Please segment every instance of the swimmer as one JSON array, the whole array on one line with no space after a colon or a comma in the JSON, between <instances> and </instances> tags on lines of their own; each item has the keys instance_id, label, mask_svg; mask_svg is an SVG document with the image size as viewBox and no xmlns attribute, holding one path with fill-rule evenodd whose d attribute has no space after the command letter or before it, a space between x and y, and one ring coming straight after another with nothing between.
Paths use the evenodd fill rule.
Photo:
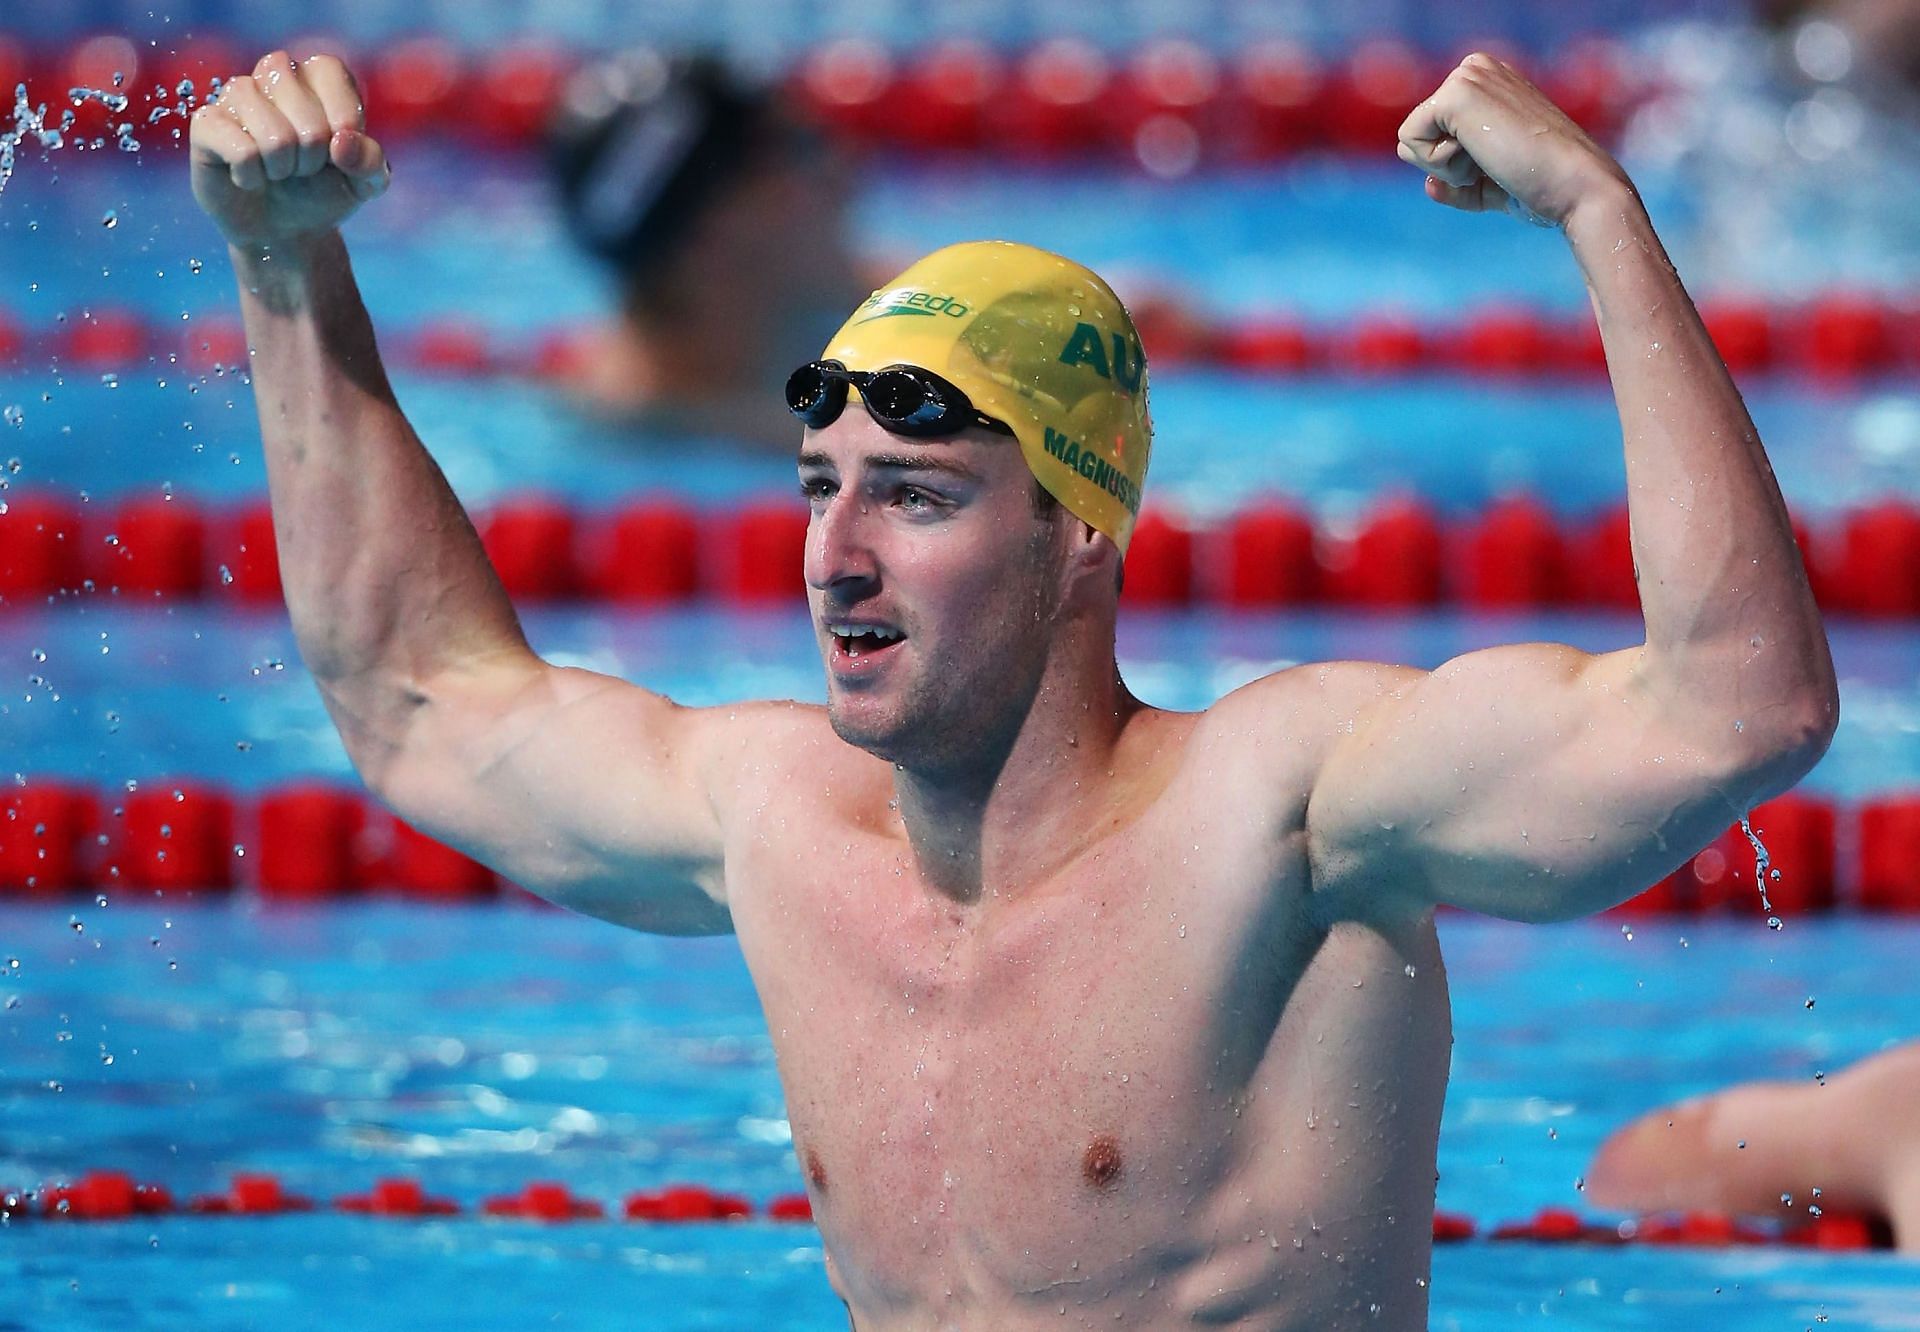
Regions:
<instances>
[{"instance_id":1,"label":"swimmer","mask_svg":"<svg viewBox=\"0 0 1920 1332\"><path fill-rule=\"evenodd\" d=\"M614 427L614 438L706 439L791 451L793 425L778 396L796 346L815 346L837 326L848 304L866 290L846 249L847 166L830 146L805 129L780 99L715 60L674 58L639 47L581 68L569 81L548 136L552 174L569 232L610 273L619 294L616 317L585 332L558 382L576 403Z\"/></svg>"},{"instance_id":2,"label":"swimmer","mask_svg":"<svg viewBox=\"0 0 1920 1332\"><path fill-rule=\"evenodd\" d=\"M1920 1043L1909 1043L1879 1053L1818 1081L1749 1083L1650 1112L1607 1138L1586 1175L1586 1195L1599 1206L1643 1213L1695 1210L1802 1221L1815 1206L1823 1213L1860 1215L1887 1223L1896 1249L1920 1255Z\"/></svg>"},{"instance_id":3,"label":"swimmer","mask_svg":"<svg viewBox=\"0 0 1920 1332\"><path fill-rule=\"evenodd\" d=\"M1187 1327L1424 1329L1436 1147L1450 1056L1450 1001L1433 918L1442 902L1527 922L1569 919L1613 905L1684 862L1742 810L1793 784L1830 742L1838 707L1830 656L1777 488L1744 407L1620 167L1506 64L1471 55L1407 118L1398 147L1441 205L1532 214L1558 227L1591 291L1620 406L1646 642L1599 656L1548 643L1471 652L1432 671L1360 661L1302 664L1245 685L1201 713L1170 713L1135 699L1115 666L1116 596L1150 450L1147 369L1133 322L1102 280L1069 259L987 241L936 251L869 298L824 349L797 349L786 401L801 427L797 474L811 515L803 567L828 700L687 708L619 679L545 663L532 652L459 504L393 399L337 226L390 178L345 67L273 53L194 119L195 195L228 239L248 335L287 601L303 656L367 786L406 818L559 903L642 931L735 933L763 1005L830 1280L857 1328Z\"/></svg>"}]
</instances>

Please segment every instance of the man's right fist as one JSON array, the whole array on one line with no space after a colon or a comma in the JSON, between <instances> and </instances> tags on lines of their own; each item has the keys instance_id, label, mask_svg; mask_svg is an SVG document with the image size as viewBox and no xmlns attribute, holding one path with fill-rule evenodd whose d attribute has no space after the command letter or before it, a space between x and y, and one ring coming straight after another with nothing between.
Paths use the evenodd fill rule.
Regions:
<instances>
[{"instance_id":1,"label":"man's right fist","mask_svg":"<svg viewBox=\"0 0 1920 1332\"><path fill-rule=\"evenodd\" d=\"M270 246L326 232L385 190L392 174L380 145L364 133L364 109L352 73L336 58L320 54L295 64L284 50L262 57L252 73L228 80L217 99L198 108L191 123L191 177L194 196L234 247Z\"/></svg>"}]
</instances>

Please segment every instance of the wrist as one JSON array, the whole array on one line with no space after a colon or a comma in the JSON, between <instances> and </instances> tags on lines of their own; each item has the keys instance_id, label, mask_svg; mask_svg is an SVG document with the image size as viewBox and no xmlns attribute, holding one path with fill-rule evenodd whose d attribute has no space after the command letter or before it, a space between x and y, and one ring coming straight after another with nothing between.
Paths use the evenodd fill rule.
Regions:
<instances>
[{"instance_id":1,"label":"wrist","mask_svg":"<svg viewBox=\"0 0 1920 1332\"><path fill-rule=\"evenodd\" d=\"M242 289L279 305L303 300L311 290L315 278L334 265L345 262L345 250L337 230L327 231L266 242L229 243L229 257Z\"/></svg>"},{"instance_id":2,"label":"wrist","mask_svg":"<svg viewBox=\"0 0 1920 1332\"><path fill-rule=\"evenodd\" d=\"M1618 253L1625 245L1639 243L1651 234L1651 225L1638 192L1626 177L1607 176L1583 191L1562 222L1562 230L1583 266L1589 256L1604 256Z\"/></svg>"}]
</instances>

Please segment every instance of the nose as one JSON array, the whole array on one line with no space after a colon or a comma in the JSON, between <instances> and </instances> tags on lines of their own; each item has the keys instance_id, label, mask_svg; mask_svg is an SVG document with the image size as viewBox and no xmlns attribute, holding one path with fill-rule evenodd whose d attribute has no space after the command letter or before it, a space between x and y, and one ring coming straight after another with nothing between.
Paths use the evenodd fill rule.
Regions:
<instances>
[{"instance_id":1,"label":"nose","mask_svg":"<svg viewBox=\"0 0 1920 1332\"><path fill-rule=\"evenodd\" d=\"M821 591L837 591L850 601L863 593L862 585L877 582L879 565L869 537L873 515L867 500L843 490L824 501L810 515L803 571L809 587Z\"/></svg>"}]
</instances>

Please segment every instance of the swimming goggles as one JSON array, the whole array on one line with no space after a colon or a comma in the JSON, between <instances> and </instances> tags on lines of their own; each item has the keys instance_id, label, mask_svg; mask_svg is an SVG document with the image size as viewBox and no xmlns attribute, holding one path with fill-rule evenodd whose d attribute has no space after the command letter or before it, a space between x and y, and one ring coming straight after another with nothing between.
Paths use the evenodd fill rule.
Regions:
<instances>
[{"instance_id":1,"label":"swimming goggles","mask_svg":"<svg viewBox=\"0 0 1920 1332\"><path fill-rule=\"evenodd\" d=\"M911 437L934 437L954 434L972 424L1008 435L1015 433L1010 426L977 410L960 388L934 373L914 366L894 365L875 371L851 371L835 359L804 364L789 377L785 389L788 409L808 427L821 430L838 418L846 405L849 386L857 390L868 414L887 431Z\"/></svg>"}]
</instances>

